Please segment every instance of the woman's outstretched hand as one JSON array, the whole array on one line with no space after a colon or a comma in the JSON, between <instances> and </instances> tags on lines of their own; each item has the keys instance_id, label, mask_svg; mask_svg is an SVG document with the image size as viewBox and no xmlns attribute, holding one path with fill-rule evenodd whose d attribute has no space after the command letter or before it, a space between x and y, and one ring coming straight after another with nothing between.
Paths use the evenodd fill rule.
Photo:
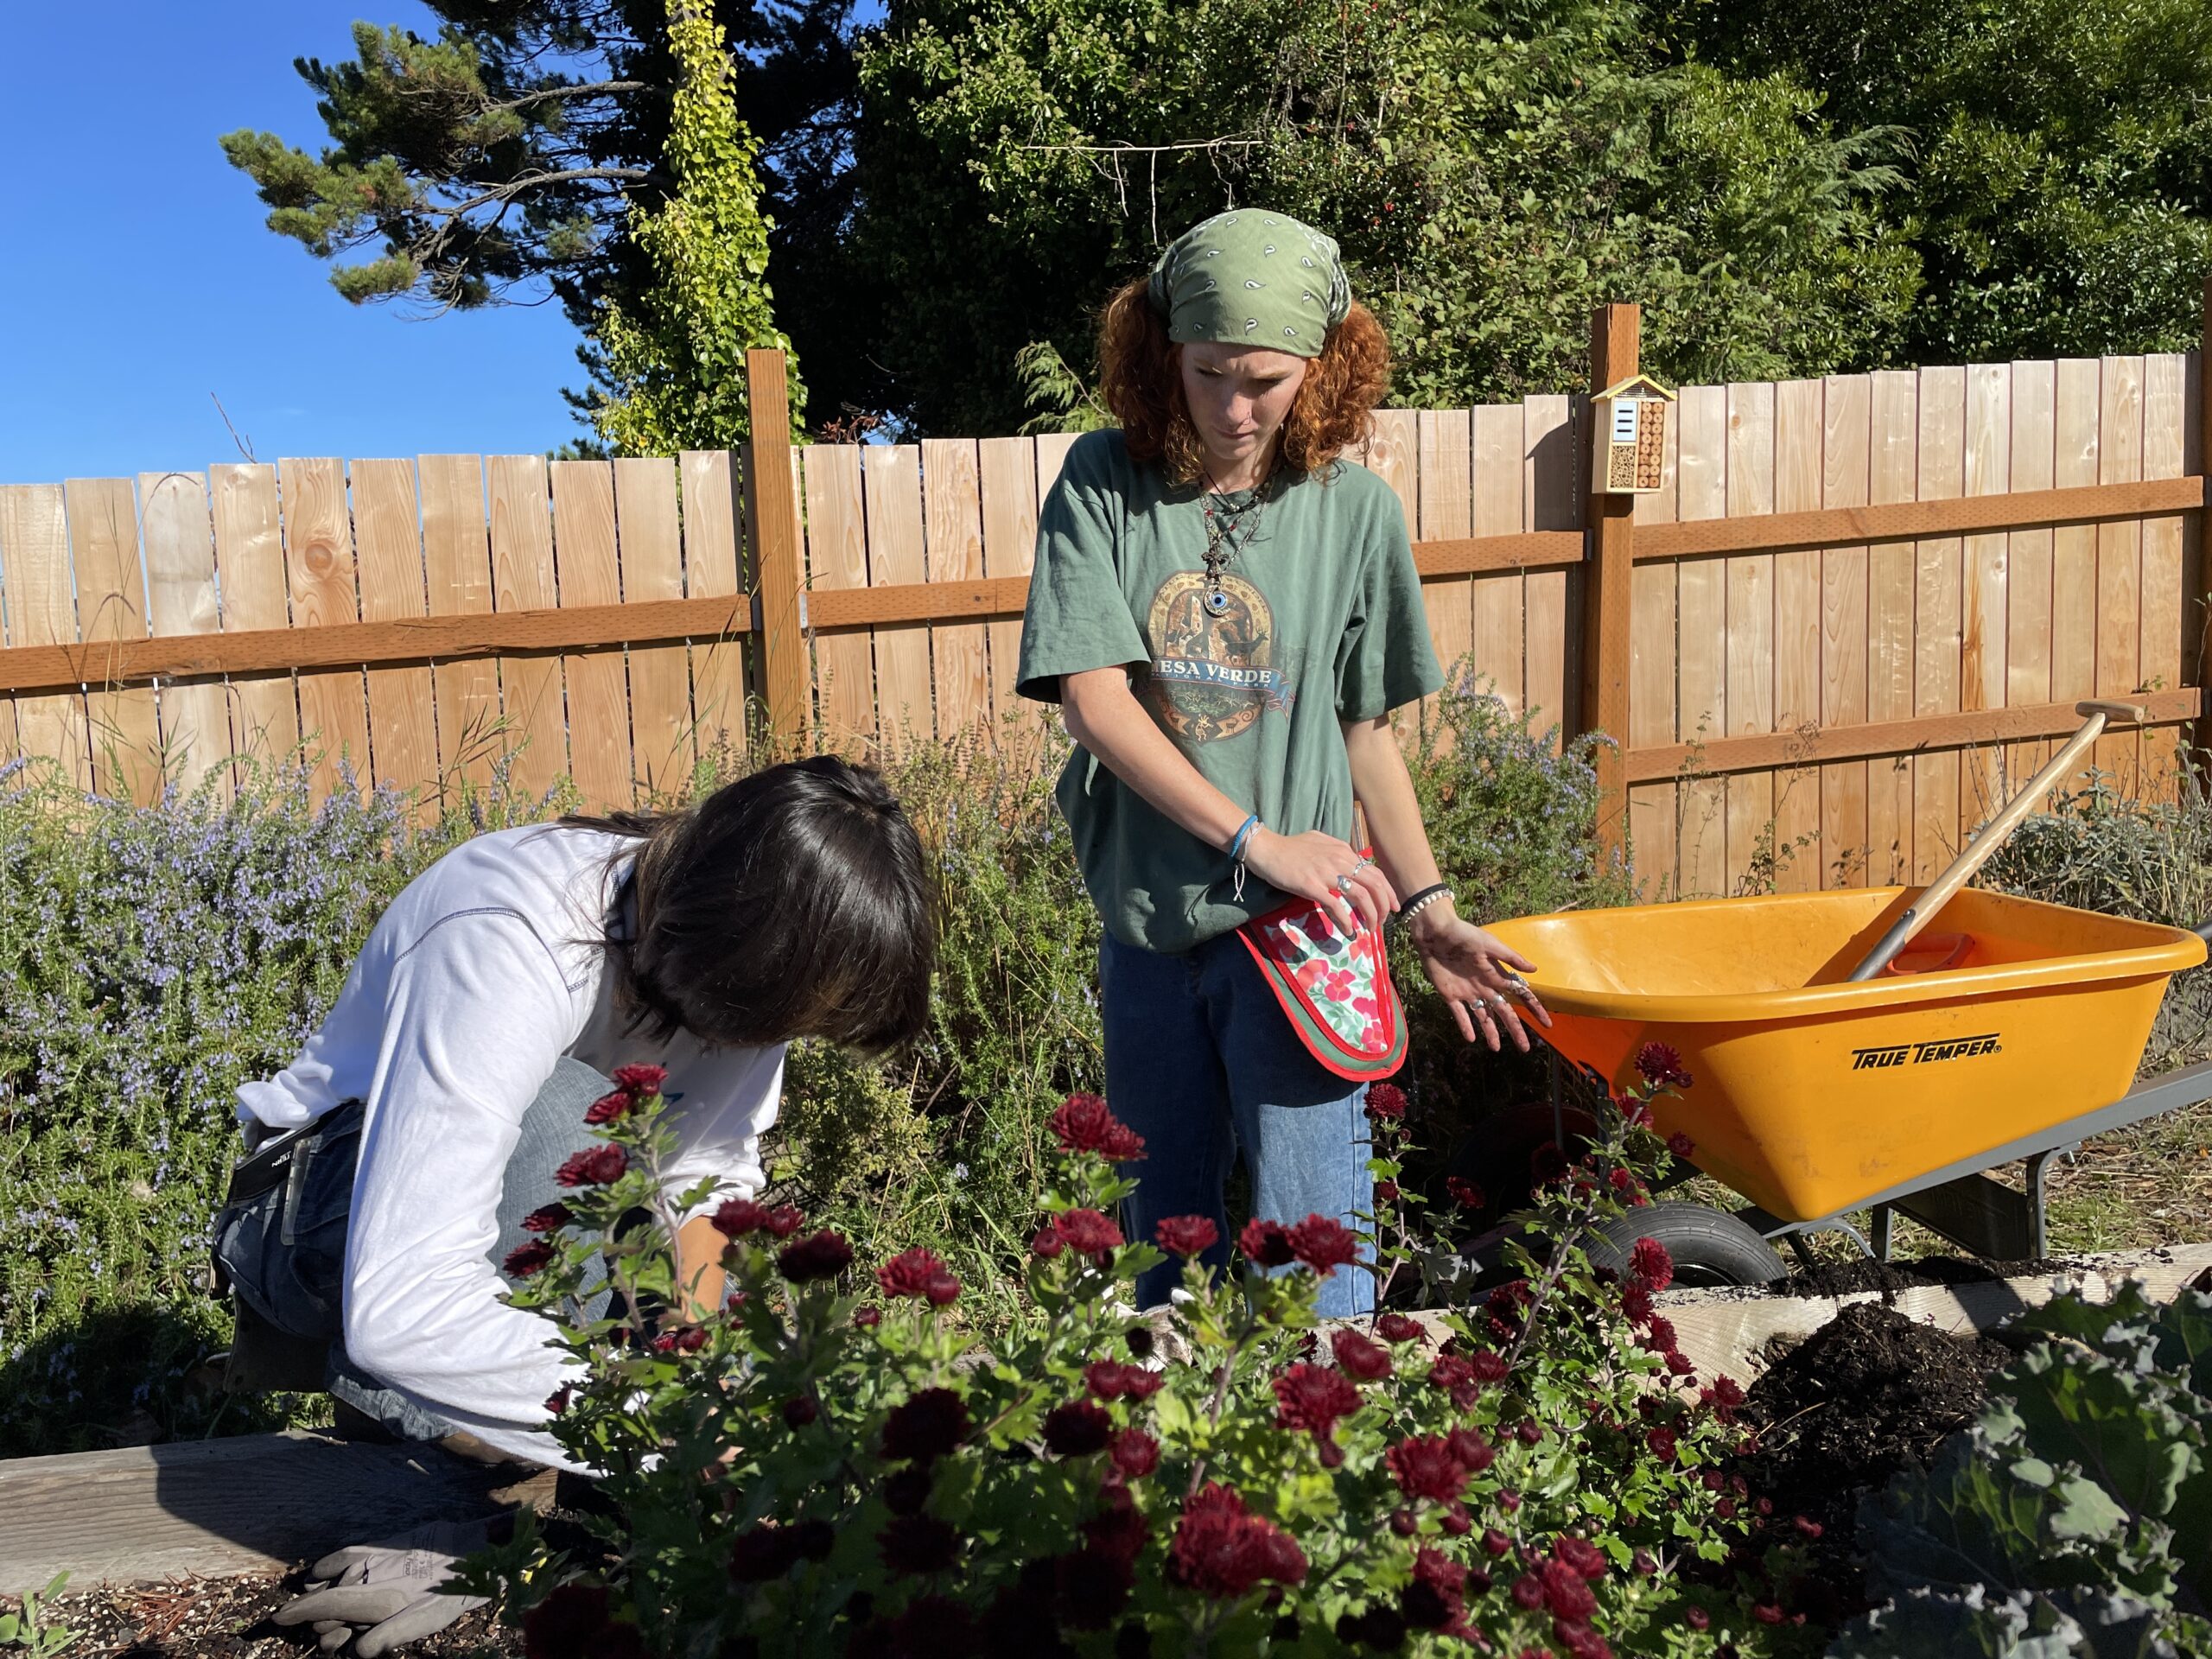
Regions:
<instances>
[{"instance_id":1,"label":"woman's outstretched hand","mask_svg":"<svg viewBox=\"0 0 2212 1659\"><path fill-rule=\"evenodd\" d=\"M1522 1023L1510 1010L1517 1001L1538 1024L1549 1027L1552 1019L1534 990L1518 975L1535 970L1534 965L1485 931L1452 914L1437 916L1448 899L1420 914L1414 925L1415 947L1427 978L1447 1003L1462 1033L1471 1044L1480 1035L1493 1052L1501 1049L1500 1029L1508 1032L1520 1052L1528 1052L1530 1042Z\"/></svg>"},{"instance_id":2,"label":"woman's outstretched hand","mask_svg":"<svg viewBox=\"0 0 2212 1659\"><path fill-rule=\"evenodd\" d=\"M1287 837L1262 828L1256 829L1245 849L1245 861L1252 872L1283 893L1320 902L1348 936L1358 930L1355 924L1376 930L1398 907L1397 895L1382 871L1344 841L1316 830Z\"/></svg>"}]
</instances>

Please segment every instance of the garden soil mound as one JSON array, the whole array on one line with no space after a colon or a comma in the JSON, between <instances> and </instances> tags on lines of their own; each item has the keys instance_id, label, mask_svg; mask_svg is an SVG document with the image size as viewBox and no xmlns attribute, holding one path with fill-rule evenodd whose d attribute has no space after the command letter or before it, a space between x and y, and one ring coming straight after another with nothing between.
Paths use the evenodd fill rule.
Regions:
<instances>
[{"instance_id":1,"label":"garden soil mound","mask_svg":"<svg viewBox=\"0 0 2212 1659\"><path fill-rule=\"evenodd\" d=\"M1802 1268L1779 1284L1765 1287L1770 1293L1796 1297L1834 1297L1865 1292L1891 1293L1921 1287L1960 1285L2018 1277L2040 1277L2079 1268L2077 1264L2055 1259L2006 1261L1935 1255L1914 1260L1881 1262L1865 1256Z\"/></svg>"},{"instance_id":2,"label":"garden soil mound","mask_svg":"<svg viewBox=\"0 0 2212 1659\"><path fill-rule=\"evenodd\" d=\"M178 1579L156 1585L69 1591L41 1607L41 1623L75 1634L67 1653L119 1659L308 1659L317 1653L315 1637L305 1627L286 1630L270 1622L273 1612L301 1591L302 1574L289 1578ZM408 1659L523 1659L521 1633L496 1626L490 1609L478 1609L440 1634L397 1650Z\"/></svg>"},{"instance_id":3,"label":"garden soil mound","mask_svg":"<svg viewBox=\"0 0 2212 1659\"><path fill-rule=\"evenodd\" d=\"M1779 1518L1804 1515L1823 1527L1815 1553L1839 1590L1855 1586L1857 1573L1848 1564L1859 1495L1884 1486L1892 1474L1910 1465L1926 1465L1942 1440L1968 1422L1986 1402L1987 1376L2013 1358L2012 1351L1989 1338L1948 1333L1918 1324L1877 1301L1844 1306L1837 1318L1778 1357L1750 1389L1745 1416L1761 1430L1761 1450L1745 1465L1755 1494L1770 1498Z\"/></svg>"}]
</instances>

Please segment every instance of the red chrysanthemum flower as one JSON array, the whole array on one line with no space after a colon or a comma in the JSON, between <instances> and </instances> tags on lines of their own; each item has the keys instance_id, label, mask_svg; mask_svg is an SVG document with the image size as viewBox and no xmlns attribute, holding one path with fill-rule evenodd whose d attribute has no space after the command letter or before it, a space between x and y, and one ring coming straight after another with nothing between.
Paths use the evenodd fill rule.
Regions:
<instances>
[{"instance_id":1,"label":"red chrysanthemum flower","mask_svg":"<svg viewBox=\"0 0 2212 1659\"><path fill-rule=\"evenodd\" d=\"M1212 1599L1239 1599L1263 1581L1290 1585L1303 1583L1308 1563L1294 1540L1263 1517L1249 1513L1236 1491L1211 1482L1187 1503L1170 1548L1169 1570L1173 1581Z\"/></svg>"},{"instance_id":2,"label":"red chrysanthemum flower","mask_svg":"<svg viewBox=\"0 0 2212 1659\"><path fill-rule=\"evenodd\" d=\"M1643 1237L1637 1240L1631 1249L1630 1258L1631 1272L1655 1293L1665 1290L1672 1281L1674 1271L1671 1257L1662 1244L1652 1238Z\"/></svg>"},{"instance_id":3,"label":"red chrysanthemum flower","mask_svg":"<svg viewBox=\"0 0 2212 1659\"><path fill-rule=\"evenodd\" d=\"M555 1254L552 1245L542 1240L534 1240L518 1247L507 1255L503 1264L504 1272L510 1277L520 1279L532 1276L549 1266Z\"/></svg>"},{"instance_id":4,"label":"red chrysanthemum flower","mask_svg":"<svg viewBox=\"0 0 2212 1659\"><path fill-rule=\"evenodd\" d=\"M894 1573L925 1576L949 1569L958 1557L959 1535L946 1522L925 1513L894 1516L877 1535L880 1559Z\"/></svg>"},{"instance_id":5,"label":"red chrysanthemum flower","mask_svg":"<svg viewBox=\"0 0 2212 1659\"><path fill-rule=\"evenodd\" d=\"M1164 1376L1141 1365L1111 1361L1096 1361L1084 1368L1086 1388L1100 1401L1109 1402L1123 1397L1139 1401L1151 1397L1163 1385Z\"/></svg>"},{"instance_id":6,"label":"red chrysanthemum flower","mask_svg":"<svg viewBox=\"0 0 2212 1659\"><path fill-rule=\"evenodd\" d=\"M649 1097L661 1092L667 1074L664 1067L655 1065L639 1064L617 1067L612 1074L612 1079L619 1088L639 1098Z\"/></svg>"},{"instance_id":7,"label":"red chrysanthemum flower","mask_svg":"<svg viewBox=\"0 0 2212 1659\"><path fill-rule=\"evenodd\" d=\"M1645 1331L1637 1339L1639 1344L1648 1351L1662 1356L1675 1350L1677 1341L1675 1330L1671 1322L1662 1316L1655 1313L1647 1319Z\"/></svg>"},{"instance_id":8,"label":"red chrysanthemum flower","mask_svg":"<svg viewBox=\"0 0 2212 1659\"><path fill-rule=\"evenodd\" d=\"M1148 1476L1157 1468L1160 1458L1159 1442L1143 1430L1132 1427L1118 1431L1109 1442L1109 1457L1115 1469L1126 1479L1134 1480Z\"/></svg>"},{"instance_id":9,"label":"red chrysanthemum flower","mask_svg":"<svg viewBox=\"0 0 2212 1659\"><path fill-rule=\"evenodd\" d=\"M565 1187L607 1185L620 1179L628 1167L625 1151L620 1145L605 1144L571 1154L555 1172L556 1183Z\"/></svg>"},{"instance_id":10,"label":"red chrysanthemum flower","mask_svg":"<svg viewBox=\"0 0 2212 1659\"><path fill-rule=\"evenodd\" d=\"M588 1108L582 1121L587 1126L600 1127L615 1122L630 1112L638 1103L630 1094L618 1090L599 1098Z\"/></svg>"},{"instance_id":11,"label":"red chrysanthemum flower","mask_svg":"<svg viewBox=\"0 0 2212 1659\"><path fill-rule=\"evenodd\" d=\"M1403 1090L1396 1085L1386 1082L1370 1085L1366 1095L1365 1109L1370 1117L1387 1122L1401 1121L1406 1114L1408 1103Z\"/></svg>"},{"instance_id":12,"label":"red chrysanthemum flower","mask_svg":"<svg viewBox=\"0 0 2212 1659\"><path fill-rule=\"evenodd\" d=\"M1288 1239L1295 1257L1325 1278L1332 1276L1337 1268L1353 1265L1359 1258L1359 1236L1333 1218L1313 1213L1288 1229Z\"/></svg>"},{"instance_id":13,"label":"red chrysanthemum flower","mask_svg":"<svg viewBox=\"0 0 2212 1659\"><path fill-rule=\"evenodd\" d=\"M1095 1153L1119 1164L1144 1158L1144 1140L1114 1116L1103 1098L1093 1094L1079 1093L1070 1096L1051 1118L1051 1125L1064 1150L1070 1154Z\"/></svg>"},{"instance_id":14,"label":"red chrysanthemum flower","mask_svg":"<svg viewBox=\"0 0 2212 1659\"><path fill-rule=\"evenodd\" d=\"M1596 1599L1580 1572L1561 1560L1554 1560L1544 1563L1538 1571L1541 1584L1544 1605L1555 1618L1573 1621L1586 1621L1596 1611Z\"/></svg>"},{"instance_id":15,"label":"red chrysanthemum flower","mask_svg":"<svg viewBox=\"0 0 2212 1659\"><path fill-rule=\"evenodd\" d=\"M1106 1257L1125 1242L1117 1224L1095 1209L1081 1208L1063 1212L1054 1217L1050 1227L1063 1243L1103 1264Z\"/></svg>"},{"instance_id":16,"label":"red chrysanthemum flower","mask_svg":"<svg viewBox=\"0 0 2212 1659\"><path fill-rule=\"evenodd\" d=\"M791 1205L781 1205L767 1211L762 1224L764 1230L779 1240L788 1239L804 1225L804 1216L798 1209Z\"/></svg>"},{"instance_id":17,"label":"red chrysanthemum flower","mask_svg":"<svg viewBox=\"0 0 2212 1659\"><path fill-rule=\"evenodd\" d=\"M1465 1484L1469 1472L1445 1438L1414 1436L1403 1440L1387 1449L1386 1462L1395 1480L1407 1497L1443 1503L1456 1502Z\"/></svg>"},{"instance_id":18,"label":"red chrysanthemum flower","mask_svg":"<svg viewBox=\"0 0 2212 1659\"><path fill-rule=\"evenodd\" d=\"M734 1541L728 1569L730 1579L740 1583L765 1583L782 1577L799 1560L792 1529L764 1522L739 1534Z\"/></svg>"},{"instance_id":19,"label":"red chrysanthemum flower","mask_svg":"<svg viewBox=\"0 0 2212 1659\"><path fill-rule=\"evenodd\" d=\"M1279 1403L1276 1422L1282 1428L1310 1432L1318 1440L1328 1438L1338 1421L1358 1409L1363 1402L1357 1388L1340 1372L1327 1368L1304 1363L1294 1364L1274 1379L1273 1387Z\"/></svg>"},{"instance_id":20,"label":"red chrysanthemum flower","mask_svg":"<svg viewBox=\"0 0 2212 1659\"><path fill-rule=\"evenodd\" d=\"M1673 1429L1663 1426L1656 1426L1648 1430L1645 1437L1647 1445L1654 1455L1662 1462L1673 1462L1676 1455L1677 1438Z\"/></svg>"},{"instance_id":21,"label":"red chrysanthemum flower","mask_svg":"<svg viewBox=\"0 0 2212 1659\"><path fill-rule=\"evenodd\" d=\"M1504 1357L1493 1349L1479 1346L1466 1357L1476 1381L1485 1383L1493 1383L1503 1381L1510 1373L1510 1368Z\"/></svg>"},{"instance_id":22,"label":"red chrysanthemum flower","mask_svg":"<svg viewBox=\"0 0 2212 1659\"><path fill-rule=\"evenodd\" d=\"M1692 1139L1683 1132L1676 1131L1669 1137L1667 1143L1669 1152L1677 1159L1687 1160L1692 1157L1695 1150L1695 1145Z\"/></svg>"},{"instance_id":23,"label":"red chrysanthemum flower","mask_svg":"<svg viewBox=\"0 0 2212 1659\"><path fill-rule=\"evenodd\" d=\"M1466 1570L1438 1550L1425 1546L1416 1552L1413 1579L1402 1597L1401 1610L1407 1623L1420 1629L1443 1630L1456 1624L1464 1614L1464 1598L1467 1582Z\"/></svg>"},{"instance_id":24,"label":"red chrysanthemum flower","mask_svg":"<svg viewBox=\"0 0 2212 1659\"><path fill-rule=\"evenodd\" d=\"M961 1283L930 1250L917 1246L893 1258L876 1269L875 1276L880 1287L887 1296L925 1299L934 1306L948 1306L960 1294Z\"/></svg>"},{"instance_id":25,"label":"red chrysanthemum flower","mask_svg":"<svg viewBox=\"0 0 2212 1659\"><path fill-rule=\"evenodd\" d=\"M1288 1265L1297 1257L1287 1230L1278 1221L1255 1217L1247 1224L1238 1236L1238 1249L1255 1266L1267 1270Z\"/></svg>"},{"instance_id":26,"label":"red chrysanthemum flower","mask_svg":"<svg viewBox=\"0 0 2212 1659\"><path fill-rule=\"evenodd\" d=\"M1447 1192L1456 1204L1465 1209L1478 1211L1486 1207L1486 1196L1480 1187L1457 1176L1449 1176L1446 1179Z\"/></svg>"},{"instance_id":27,"label":"red chrysanthemum flower","mask_svg":"<svg viewBox=\"0 0 2212 1659\"><path fill-rule=\"evenodd\" d=\"M1332 1334L1332 1348L1338 1364L1349 1375L1364 1381L1376 1381L1389 1375L1394 1366L1387 1348L1352 1329L1344 1327Z\"/></svg>"},{"instance_id":28,"label":"red chrysanthemum flower","mask_svg":"<svg viewBox=\"0 0 2212 1659\"><path fill-rule=\"evenodd\" d=\"M1385 1179L1376 1181L1374 1187L1374 1198L1379 1203L1395 1203L1401 1198L1401 1189L1395 1181Z\"/></svg>"},{"instance_id":29,"label":"red chrysanthemum flower","mask_svg":"<svg viewBox=\"0 0 2212 1659\"><path fill-rule=\"evenodd\" d=\"M1389 1343L1421 1342L1426 1337L1426 1328L1417 1320L1405 1315L1386 1312L1376 1319L1376 1328L1377 1334Z\"/></svg>"},{"instance_id":30,"label":"red chrysanthemum flower","mask_svg":"<svg viewBox=\"0 0 2212 1659\"><path fill-rule=\"evenodd\" d=\"M1621 1308L1624 1317L1633 1324L1642 1324L1652 1317L1655 1306L1649 1287L1639 1281L1631 1281L1623 1291L1621 1298Z\"/></svg>"},{"instance_id":31,"label":"red chrysanthemum flower","mask_svg":"<svg viewBox=\"0 0 2212 1659\"><path fill-rule=\"evenodd\" d=\"M1635 1128L1649 1128L1653 1122L1651 1107L1648 1100L1633 1094L1617 1093L1610 1096L1611 1103L1629 1127Z\"/></svg>"},{"instance_id":32,"label":"red chrysanthemum flower","mask_svg":"<svg viewBox=\"0 0 2212 1659\"><path fill-rule=\"evenodd\" d=\"M765 1206L749 1198L736 1198L722 1202L713 1213L709 1223L714 1228L733 1240L766 1229L771 1211Z\"/></svg>"},{"instance_id":33,"label":"red chrysanthemum flower","mask_svg":"<svg viewBox=\"0 0 2212 1659\"><path fill-rule=\"evenodd\" d=\"M1453 1457L1471 1474L1481 1474L1493 1464L1497 1454L1494 1447L1476 1431L1463 1427L1454 1427L1445 1438Z\"/></svg>"},{"instance_id":34,"label":"red chrysanthemum flower","mask_svg":"<svg viewBox=\"0 0 2212 1659\"><path fill-rule=\"evenodd\" d=\"M781 1408L781 1414L787 1427L795 1433L811 1426L819 1420L820 1411L818 1404L811 1395L798 1395L785 1400Z\"/></svg>"},{"instance_id":35,"label":"red chrysanthemum flower","mask_svg":"<svg viewBox=\"0 0 2212 1659\"><path fill-rule=\"evenodd\" d=\"M1062 1234L1053 1226L1048 1224L1035 1236L1031 1247L1033 1254L1043 1261L1055 1259L1066 1246Z\"/></svg>"},{"instance_id":36,"label":"red chrysanthemum flower","mask_svg":"<svg viewBox=\"0 0 2212 1659\"><path fill-rule=\"evenodd\" d=\"M1647 1082L1655 1085L1687 1089L1694 1084L1692 1077L1681 1066L1679 1052L1669 1044L1651 1040L1640 1048L1635 1058L1636 1068Z\"/></svg>"},{"instance_id":37,"label":"red chrysanthemum flower","mask_svg":"<svg viewBox=\"0 0 2212 1659\"><path fill-rule=\"evenodd\" d=\"M1089 1455L1104 1449L1112 1437L1114 1427L1111 1416L1100 1407L1084 1399L1058 1405L1046 1415L1041 1435L1048 1450L1063 1458Z\"/></svg>"},{"instance_id":38,"label":"red chrysanthemum flower","mask_svg":"<svg viewBox=\"0 0 2212 1659\"><path fill-rule=\"evenodd\" d=\"M1133 1560L1141 1553L1150 1535L1149 1524L1141 1512L1135 1508L1125 1492L1109 1491L1107 1506L1080 1526L1089 1548L1122 1560ZM1136 1434L1140 1431L1123 1431L1123 1435Z\"/></svg>"},{"instance_id":39,"label":"red chrysanthemum flower","mask_svg":"<svg viewBox=\"0 0 2212 1659\"><path fill-rule=\"evenodd\" d=\"M1554 1540L1554 1557L1590 1581L1603 1580L1610 1570L1610 1563L1604 1552L1586 1540L1563 1534Z\"/></svg>"},{"instance_id":40,"label":"red chrysanthemum flower","mask_svg":"<svg viewBox=\"0 0 2212 1659\"><path fill-rule=\"evenodd\" d=\"M1155 1238L1160 1248L1173 1255L1192 1259L1212 1248L1218 1241L1219 1230L1214 1221L1207 1217L1192 1215L1164 1218L1155 1227Z\"/></svg>"},{"instance_id":41,"label":"red chrysanthemum flower","mask_svg":"<svg viewBox=\"0 0 2212 1659\"><path fill-rule=\"evenodd\" d=\"M556 1416L563 1413L571 1402L573 1392L569 1387L563 1387L548 1397L543 1403L545 1410L550 1414Z\"/></svg>"},{"instance_id":42,"label":"red chrysanthemum flower","mask_svg":"<svg viewBox=\"0 0 2212 1659\"><path fill-rule=\"evenodd\" d=\"M801 1283L831 1278L842 1272L854 1260L851 1244L836 1230L825 1228L786 1245L777 1256L778 1269L788 1281Z\"/></svg>"},{"instance_id":43,"label":"red chrysanthemum flower","mask_svg":"<svg viewBox=\"0 0 2212 1659\"><path fill-rule=\"evenodd\" d=\"M572 1213L564 1204L556 1202L542 1206L525 1216L520 1224L524 1230L536 1235L554 1231L570 1224L574 1218Z\"/></svg>"},{"instance_id":44,"label":"red chrysanthemum flower","mask_svg":"<svg viewBox=\"0 0 2212 1659\"><path fill-rule=\"evenodd\" d=\"M889 1414L882 1432L881 1448L885 1459L925 1464L952 1451L965 1437L970 1427L963 1398L950 1389L934 1388L917 1392Z\"/></svg>"}]
</instances>

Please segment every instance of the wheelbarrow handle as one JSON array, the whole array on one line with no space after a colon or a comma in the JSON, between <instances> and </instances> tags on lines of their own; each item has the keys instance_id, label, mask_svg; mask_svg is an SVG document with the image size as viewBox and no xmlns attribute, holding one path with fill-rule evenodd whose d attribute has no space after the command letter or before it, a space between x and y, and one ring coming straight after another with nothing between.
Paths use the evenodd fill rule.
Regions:
<instances>
[{"instance_id":1,"label":"wheelbarrow handle","mask_svg":"<svg viewBox=\"0 0 2212 1659\"><path fill-rule=\"evenodd\" d=\"M2053 788L2071 773L2080 755L2097 740L2109 721L2139 723L2147 719L2149 710L2139 705L2108 700L2086 700L2076 703L2075 712L2083 717L2083 724L2035 775L2024 789L2001 809L1932 883L1915 896L1849 976L1849 982L1865 982L1878 975L2036 809Z\"/></svg>"}]
</instances>

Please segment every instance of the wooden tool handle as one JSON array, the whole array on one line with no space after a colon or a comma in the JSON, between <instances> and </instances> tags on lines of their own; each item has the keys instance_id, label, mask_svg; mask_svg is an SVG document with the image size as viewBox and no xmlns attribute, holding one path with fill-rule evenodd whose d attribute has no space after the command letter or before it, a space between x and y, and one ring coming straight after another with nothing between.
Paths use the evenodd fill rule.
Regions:
<instances>
[{"instance_id":1,"label":"wooden tool handle","mask_svg":"<svg viewBox=\"0 0 2212 1659\"><path fill-rule=\"evenodd\" d=\"M2071 773L2080 755L2097 740L2109 721L2140 723L2149 712L2139 705L2113 701L2084 700L2075 706L2085 722L2018 795L2009 802L1974 838L1940 875L1917 895L1850 976L1850 982L1864 982L1879 974L2034 810L2054 787Z\"/></svg>"}]
</instances>

